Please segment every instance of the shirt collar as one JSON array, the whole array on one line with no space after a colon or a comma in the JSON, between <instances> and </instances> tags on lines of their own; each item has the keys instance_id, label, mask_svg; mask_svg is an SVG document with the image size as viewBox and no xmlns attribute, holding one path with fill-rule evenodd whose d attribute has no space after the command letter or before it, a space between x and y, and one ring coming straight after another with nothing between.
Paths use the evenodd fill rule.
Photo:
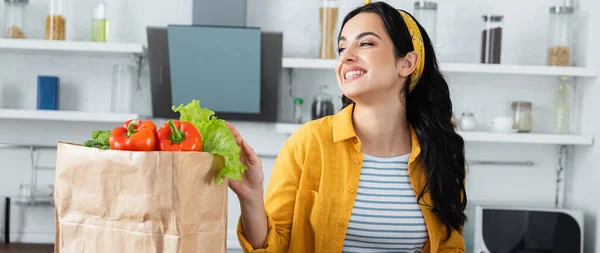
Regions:
<instances>
[{"instance_id":1,"label":"shirt collar","mask_svg":"<svg viewBox=\"0 0 600 253\"><path fill-rule=\"evenodd\" d=\"M354 104L350 104L337 113L333 117L333 143L346 140L353 138L358 138L353 127L352 115L353 115ZM411 155L408 162L414 161L418 156L421 150L418 139L412 126L410 126L411 134Z\"/></svg>"},{"instance_id":2,"label":"shirt collar","mask_svg":"<svg viewBox=\"0 0 600 253\"><path fill-rule=\"evenodd\" d=\"M357 137L353 127L352 117L354 106L354 104L350 104L337 113L333 117L333 141L336 142L343 141L352 138Z\"/></svg>"}]
</instances>

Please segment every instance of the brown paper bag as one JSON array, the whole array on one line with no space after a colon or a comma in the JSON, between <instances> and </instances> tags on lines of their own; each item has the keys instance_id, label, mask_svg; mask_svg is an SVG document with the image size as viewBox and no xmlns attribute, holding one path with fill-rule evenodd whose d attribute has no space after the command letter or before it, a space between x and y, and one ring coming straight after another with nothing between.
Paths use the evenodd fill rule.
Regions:
<instances>
[{"instance_id":1,"label":"brown paper bag","mask_svg":"<svg viewBox=\"0 0 600 253\"><path fill-rule=\"evenodd\" d=\"M206 152L138 152L107 150L101 150L68 143L58 143L55 183L56 225L55 253L197 253L226 253L227 214L227 183L218 186L212 182L223 165L223 158Z\"/></svg>"}]
</instances>

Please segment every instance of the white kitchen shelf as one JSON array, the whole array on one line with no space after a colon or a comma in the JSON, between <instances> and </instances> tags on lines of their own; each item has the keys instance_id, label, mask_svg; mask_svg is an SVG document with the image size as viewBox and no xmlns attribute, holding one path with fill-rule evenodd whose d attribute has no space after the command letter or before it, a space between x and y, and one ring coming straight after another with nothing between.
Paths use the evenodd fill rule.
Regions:
<instances>
[{"instance_id":1,"label":"white kitchen shelf","mask_svg":"<svg viewBox=\"0 0 600 253\"><path fill-rule=\"evenodd\" d=\"M0 109L0 120L5 119L28 120L64 121L75 122L91 122L122 123L130 119L137 119L140 117L136 114L128 114L106 113L85 112L53 110L35 110L13 109Z\"/></svg>"},{"instance_id":2,"label":"white kitchen shelf","mask_svg":"<svg viewBox=\"0 0 600 253\"><path fill-rule=\"evenodd\" d=\"M45 52L52 53L56 52L79 53L110 54L142 54L144 49L143 44L127 43L107 43L99 42L77 41L56 41L44 40L22 39L0 39L0 50L5 51Z\"/></svg>"},{"instance_id":3,"label":"white kitchen shelf","mask_svg":"<svg viewBox=\"0 0 600 253\"><path fill-rule=\"evenodd\" d=\"M517 65L495 64L481 64L459 63L440 63L440 67L441 71L449 73L474 73L497 74L529 75L552 76L564 76L562 75L577 77L598 77L598 69L581 67L566 67L535 65ZM334 69L337 60L302 58L283 58L282 62L283 68L296 69Z\"/></svg>"},{"instance_id":4,"label":"white kitchen shelf","mask_svg":"<svg viewBox=\"0 0 600 253\"><path fill-rule=\"evenodd\" d=\"M504 133L482 132L458 132L464 138L465 142L476 142L499 143L509 143L532 144L542 144L565 145L593 145L593 136L567 135L546 134L530 133ZM301 125L297 124L281 123L276 123L275 128L276 132L286 134L290 134L297 130Z\"/></svg>"}]
</instances>

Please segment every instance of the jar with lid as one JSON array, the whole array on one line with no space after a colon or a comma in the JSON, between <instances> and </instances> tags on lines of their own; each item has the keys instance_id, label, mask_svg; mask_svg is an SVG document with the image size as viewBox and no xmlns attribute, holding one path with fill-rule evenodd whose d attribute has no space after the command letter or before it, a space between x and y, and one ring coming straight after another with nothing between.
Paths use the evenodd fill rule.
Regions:
<instances>
[{"instance_id":1,"label":"jar with lid","mask_svg":"<svg viewBox=\"0 0 600 253\"><path fill-rule=\"evenodd\" d=\"M549 43L547 51L547 64L551 66L570 66L572 62L574 35L575 37L574 27L575 17L574 12L574 8L570 6L564 5L562 6L554 6L550 8L549 33Z\"/></svg>"},{"instance_id":2,"label":"jar with lid","mask_svg":"<svg viewBox=\"0 0 600 253\"><path fill-rule=\"evenodd\" d=\"M294 123L298 124L302 124L303 108L303 99L301 98L295 98L293 102L294 104Z\"/></svg>"},{"instance_id":3,"label":"jar with lid","mask_svg":"<svg viewBox=\"0 0 600 253\"><path fill-rule=\"evenodd\" d=\"M525 101L514 101L511 106L513 114L513 129L518 129L518 132L527 133L531 132L532 128L532 103Z\"/></svg>"},{"instance_id":4,"label":"jar with lid","mask_svg":"<svg viewBox=\"0 0 600 253\"><path fill-rule=\"evenodd\" d=\"M319 10L320 31L321 35L320 42L319 58L328 59L336 59L336 45L337 41L336 28L338 20L339 10L339 0L321 0L321 4Z\"/></svg>"},{"instance_id":5,"label":"jar with lid","mask_svg":"<svg viewBox=\"0 0 600 253\"><path fill-rule=\"evenodd\" d=\"M465 131L471 131L475 130L477 126L477 122L475 118L473 113L467 112L465 113L463 113L460 119L459 124L460 130Z\"/></svg>"},{"instance_id":6,"label":"jar with lid","mask_svg":"<svg viewBox=\"0 0 600 253\"><path fill-rule=\"evenodd\" d=\"M48 14L45 21L45 40L65 40L66 36L66 18L68 0L50 0L50 6Z\"/></svg>"},{"instance_id":7,"label":"jar with lid","mask_svg":"<svg viewBox=\"0 0 600 253\"><path fill-rule=\"evenodd\" d=\"M5 8L5 14L4 27L2 30L3 36L1 36L5 38L18 39L22 39L26 38L23 27L25 16L25 11L28 5L29 0L4 0Z\"/></svg>"},{"instance_id":8,"label":"jar with lid","mask_svg":"<svg viewBox=\"0 0 600 253\"><path fill-rule=\"evenodd\" d=\"M484 24L484 28L482 32L481 45L481 63L488 63L497 64L501 63L503 23L503 15L492 15L488 14L483 16Z\"/></svg>"},{"instance_id":9,"label":"jar with lid","mask_svg":"<svg viewBox=\"0 0 600 253\"><path fill-rule=\"evenodd\" d=\"M417 20L425 30L433 44L435 44L437 32L436 28L437 22L437 3L434 2L418 1L414 3L414 9L415 7L414 13Z\"/></svg>"},{"instance_id":10,"label":"jar with lid","mask_svg":"<svg viewBox=\"0 0 600 253\"><path fill-rule=\"evenodd\" d=\"M332 96L328 94L324 91L328 86L323 84L320 88L320 92L315 96L312 105L311 115L313 120L321 118L330 115L334 115L334 106L332 100Z\"/></svg>"},{"instance_id":11,"label":"jar with lid","mask_svg":"<svg viewBox=\"0 0 600 253\"><path fill-rule=\"evenodd\" d=\"M556 87L555 98L553 121L553 132L557 134L569 134L571 125L571 111L573 100L573 78L565 76L561 76L559 82Z\"/></svg>"}]
</instances>

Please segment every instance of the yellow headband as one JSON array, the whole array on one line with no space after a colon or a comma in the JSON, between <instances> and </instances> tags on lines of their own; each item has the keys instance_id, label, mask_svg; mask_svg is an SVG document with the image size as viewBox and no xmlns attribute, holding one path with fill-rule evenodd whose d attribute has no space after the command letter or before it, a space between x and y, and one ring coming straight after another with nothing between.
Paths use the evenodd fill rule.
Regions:
<instances>
[{"instance_id":1,"label":"yellow headband","mask_svg":"<svg viewBox=\"0 0 600 253\"><path fill-rule=\"evenodd\" d=\"M424 68L424 64L425 50L423 39L419 28L414 19L404 11L398 10L407 26L409 32L412 39L412 43L415 51L419 54L419 58L418 63L415 70L411 76L411 82L409 88L409 93L415 88L419 81L423 73ZM365 0L364 3L365 5L370 4L371 0Z\"/></svg>"}]
</instances>

